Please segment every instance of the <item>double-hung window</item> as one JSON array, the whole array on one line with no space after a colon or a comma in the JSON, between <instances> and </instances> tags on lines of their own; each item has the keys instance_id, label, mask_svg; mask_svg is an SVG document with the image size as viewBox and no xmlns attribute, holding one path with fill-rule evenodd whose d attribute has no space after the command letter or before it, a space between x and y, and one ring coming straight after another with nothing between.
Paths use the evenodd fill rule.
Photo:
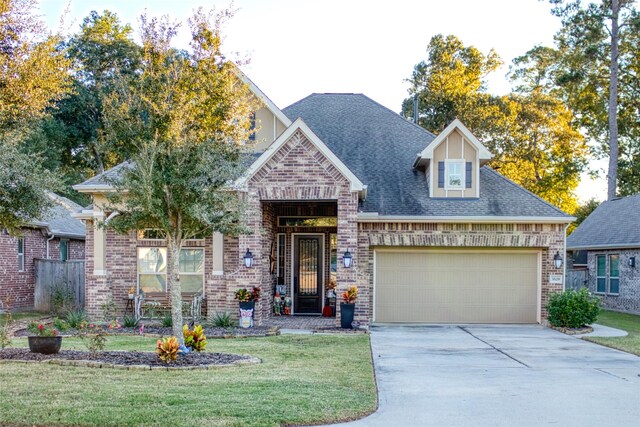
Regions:
<instances>
[{"instance_id":1,"label":"double-hung window","mask_svg":"<svg viewBox=\"0 0 640 427\"><path fill-rule=\"evenodd\" d=\"M454 189L461 190L465 188L465 160L447 160L445 163L445 189Z\"/></svg>"},{"instance_id":2,"label":"double-hung window","mask_svg":"<svg viewBox=\"0 0 640 427\"><path fill-rule=\"evenodd\" d=\"M620 258L618 254L613 254L609 255L596 255L596 292L605 294L619 294L619 278L620 274L619 267L619 262Z\"/></svg>"},{"instance_id":3,"label":"double-hung window","mask_svg":"<svg viewBox=\"0 0 640 427\"><path fill-rule=\"evenodd\" d=\"M18 271L23 272L25 263L24 258L24 238L18 238L17 247L17 253Z\"/></svg>"},{"instance_id":4,"label":"double-hung window","mask_svg":"<svg viewBox=\"0 0 640 427\"><path fill-rule=\"evenodd\" d=\"M167 249L164 247L138 247L138 283L139 289L146 293L161 292L167 292ZM180 252L179 268L182 293L196 293L203 291L204 275L204 249L198 248L183 248Z\"/></svg>"}]
</instances>

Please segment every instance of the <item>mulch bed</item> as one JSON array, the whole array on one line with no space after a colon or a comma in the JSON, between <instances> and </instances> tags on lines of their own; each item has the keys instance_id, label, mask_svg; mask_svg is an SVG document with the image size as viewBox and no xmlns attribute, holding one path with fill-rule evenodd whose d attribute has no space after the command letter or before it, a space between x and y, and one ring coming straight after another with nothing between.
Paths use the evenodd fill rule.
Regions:
<instances>
[{"instance_id":1,"label":"mulch bed","mask_svg":"<svg viewBox=\"0 0 640 427\"><path fill-rule=\"evenodd\" d=\"M56 354L47 355L38 353L31 353L27 348L0 349L0 362L5 361L39 362L66 365L102 368L120 368L142 370L175 368L188 369L244 364L259 363L260 360L250 356L220 353L195 352L179 356L176 361L168 364L160 360L156 353L132 351L102 351L94 353L86 351L68 350L62 350Z\"/></svg>"},{"instance_id":2,"label":"mulch bed","mask_svg":"<svg viewBox=\"0 0 640 427\"><path fill-rule=\"evenodd\" d=\"M229 327L231 328L213 327L205 327L204 330L207 339L216 338L230 338L261 337L278 335L280 330L276 327L256 326L252 328ZM172 335L172 328L155 325L145 325L143 331L142 335L149 336L167 337ZM105 329L110 334L115 334L140 335L140 327L132 328L126 328L122 328L113 330ZM22 337L29 336L30 332L25 329L15 331L14 337ZM60 334L64 336L71 336L79 331L70 329Z\"/></svg>"}]
</instances>

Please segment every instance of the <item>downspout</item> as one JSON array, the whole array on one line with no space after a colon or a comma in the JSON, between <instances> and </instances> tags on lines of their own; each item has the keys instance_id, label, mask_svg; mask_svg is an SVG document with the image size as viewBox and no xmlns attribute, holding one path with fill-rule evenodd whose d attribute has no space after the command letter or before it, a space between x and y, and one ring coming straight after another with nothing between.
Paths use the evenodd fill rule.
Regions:
<instances>
[{"instance_id":1,"label":"downspout","mask_svg":"<svg viewBox=\"0 0 640 427\"><path fill-rule=\"evenodd\" d=\"M56 237L54 233L51 233L51 237L47 239L46 244L46 259L51 259L49 258L50 254L50 246L49 242Z\"/></svg>"}]
</instances>

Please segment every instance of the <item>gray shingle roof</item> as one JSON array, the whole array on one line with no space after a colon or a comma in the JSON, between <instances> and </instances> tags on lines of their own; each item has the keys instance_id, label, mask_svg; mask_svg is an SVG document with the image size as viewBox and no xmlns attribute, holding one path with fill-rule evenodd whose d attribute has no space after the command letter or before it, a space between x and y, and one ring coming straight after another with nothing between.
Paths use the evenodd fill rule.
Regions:
<instances>
[{"instance_id":1,"label":"gray shingle roof","mask_svg":"<svg viewBox=\"0 0 640 427\"><path fill-rule=\"evenodd\" d=\"M513 216L536 217L570 217L563 212L487 167L480 168L480 197L476 199L442 199L430 198L425 174L412 168L416 156L434 139L434 135L367 97L361 94L313 94L284 109L285 114L294 121L299 116L336 155L364 184L368 185L367 197L362 206L363 212L376 212L381 215L432 216Z\"/></svg>"},{"instance_id":2,"label":"gray shingle roof","mask_svg":"<svg viewBox=\"0 0 640 427\"><path fill-rule=\"evenodd\" d=\"M567 238L567 249L575 249L604 248L606 247L615 248L640 247L640 204L640 193L635 195L604 202L597 207Z\"/></svg>"},{"instance_id":3,"label":"gray shingle roof","mask_svg":"<svg viewBox=\"0 0 640 427\"><path fill-rule=\"evenodd\" d=\"M105 171L104 172L86 180L77 186L89 186L110 185L110 180L117 179L119 175L124 168L128 168L131 164L129 161L125 161L112 168Z\"/></svg>"},{"instance_id":4,"label":"gray shingle roof","mask_svg":"<svg viewBox=\"0 0 640 427\"><path fill-rule=\"evenodd\" d=\"M48 196L54 201L54 207L49 210L40 220L36 222L36 225L45 227L53 234L57 237L69 237L79 239L84 239L86 232L84 222L71 216L71 214L79 211L83 208L74 202L62 196L48 192Z\"/></svg>"}]
</instances>

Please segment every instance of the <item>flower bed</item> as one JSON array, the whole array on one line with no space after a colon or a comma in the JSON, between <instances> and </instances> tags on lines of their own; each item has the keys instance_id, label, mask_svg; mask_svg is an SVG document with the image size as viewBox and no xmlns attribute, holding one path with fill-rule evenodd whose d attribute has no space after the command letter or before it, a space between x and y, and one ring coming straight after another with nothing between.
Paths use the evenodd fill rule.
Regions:
<instances>
[{"instance_id":1,"label":"flower bed","mask_svg":"<svg viewBox=\"0 0 640 427\"><path fill-rule=\"evenodd\" d=\"M46 354L32 353L26 348L10 348L0 350L0 363L15 362L34 362L49 363L61 365L139 370L164 369L206 369L211 367L230 366L240 364L260 363L259 359L251 356L220 353L195 352L180 356L177 360L169 364L162 362L154 352L121 351L108 351L94 352L71 350L63 350L56 354L44 355Z\"/></svg>"},{"instance_id":2,"label":"flower bed","mask_svg":"<svg viewBox=\"0 0 640 427\"><path fill-rule=\"evenodd\" d=\"M276 327L256 326L252 328L229 327L231 328L213 327L205 327L204 330L207 338L231 338L254 337L261 337L278 335L280 330ZM104 329L110 334L123 334L134 335L157 336L172 336L172 328L168 327L164 327L157 325L145 325L141 334L140 327L130 328L123 327L118 329ZM14 337L28 336L29 332L25 329L15 331ZM78 332L74 329L68 329L60 334L64 336L71 336Z\"/></svg>"}]
</instances>

